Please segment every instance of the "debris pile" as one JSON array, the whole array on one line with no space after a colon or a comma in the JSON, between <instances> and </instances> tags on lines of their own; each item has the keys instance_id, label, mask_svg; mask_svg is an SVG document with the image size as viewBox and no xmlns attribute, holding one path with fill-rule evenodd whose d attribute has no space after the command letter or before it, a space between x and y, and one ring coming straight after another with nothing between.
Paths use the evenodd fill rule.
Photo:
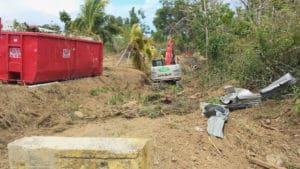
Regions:
<instances>
[{"instance_id":1,"label":"debris pile","mask_svg":"<svg viewBox=\"0 0 300 169\"><path fill-rule=\"evenodd\" d=\"M205 115L208 119L209 117L208 121L207 132L211 135L221 138L223 138L223 127L225 122L227 121L229 113L229 109L225 108L226 107L222 105L203 103L201 103L201 108L204 116Z\"/></svg>"},{"instance_id":2,"label":"debris pile","mask_svg":"<svg viewBox=\"0 0 300 169\"><path fill-rule=\"evenodd\" d=\"M254 93L247 89L241 88L236 88L232 86L225 86L224 88L227 94L224 96L220 97L220 102L224 105L215 104L211 104L203 102L200 103L200 108L204 116L208 118L207 127L207 131L209 134L219 138L223 138L223 127L226 121L228 120L229 112L235 110L248 108L261 103L263 100L271 97L280 90L287 86L295 84L297 80L289 73L288 73L283 76L266 87L260 90L260 93Z\"/></svg>"},{"instance_id":3,"label":"debris pile","mask_svg":"<svg viewBox=\"0 0 300 169\"><path fill-rule=\"evenodd\" d=\"M227 93L227 95L220 97L220 101L224 104L226 104L230 111L251 107L254 105L256 105L262 102L262 97L260 94L256 93L252 93L250 90L241 88L235 88L232 86L227 86L226 85L225 90Z\"/></svg>"}]
</instances>

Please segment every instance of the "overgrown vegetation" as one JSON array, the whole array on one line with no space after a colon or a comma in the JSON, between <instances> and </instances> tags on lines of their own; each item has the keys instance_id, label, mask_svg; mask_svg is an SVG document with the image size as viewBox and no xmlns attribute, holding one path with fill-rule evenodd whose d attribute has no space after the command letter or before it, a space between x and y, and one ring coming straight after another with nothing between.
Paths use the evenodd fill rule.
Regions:
<instances>
[{"instance_id":1,"label":"overgrown vegetation","mask_svg":"<svg viewBox=\"0 0 300 169\"><path fill-rule=\"evenodd\" d=\"M191 1L183 0L161 0L162 8L157 11L154 21L157 31L152 34L156 41L163 42L170 36L174 37L176 49L181 52L189 51L198 52L207 57L208 61L202 67L200 79L210 76L209 81L218 79L219 83L236 78L244 87L257 88L264 86L280 76L288 72L292 73L295 77L300 77L299 32L300 22L296 12L300 4L292 0L280 1L276 0L264 1L261 0L233 2L226 4L222 1L204 0Z\"/></svg>"}]
</instances>

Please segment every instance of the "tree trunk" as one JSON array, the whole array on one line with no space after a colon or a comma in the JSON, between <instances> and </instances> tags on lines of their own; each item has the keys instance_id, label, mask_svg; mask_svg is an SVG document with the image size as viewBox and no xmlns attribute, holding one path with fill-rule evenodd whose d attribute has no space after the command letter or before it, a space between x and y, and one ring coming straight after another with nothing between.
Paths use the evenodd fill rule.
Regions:
<instances>
[{"instance_id":1,"label":"tree trunk","mask_svg":"<svg viewBox=\"0 0 300 169\"><path fill-rule=\"evenodd\" d=\"M207 12L207 8L206 4L207 6L206 0L204 0L204 7L205 21L205 29L206 41L205 45L206 51L206 55L205 53L206 57L207 59L208 57L208 53L209 39L208 25Z\"/></svg>"}]
</instances>

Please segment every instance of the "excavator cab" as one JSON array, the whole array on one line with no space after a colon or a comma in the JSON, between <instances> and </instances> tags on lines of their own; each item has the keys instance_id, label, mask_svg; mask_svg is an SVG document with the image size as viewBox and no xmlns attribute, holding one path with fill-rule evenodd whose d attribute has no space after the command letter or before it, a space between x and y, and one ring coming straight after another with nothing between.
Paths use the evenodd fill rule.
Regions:
<instances>
[{"instance_id":1,"label":"excavator cab","mask_svg":"<svg viewBox=\"0 0 300 169\"><path fill-rule=\"evenodd\" d=\"M165 60L163 59L153 59L152 62L152 66L155 67L160 66L164 66L165 64Z\"/></svg>"}]
</instances>

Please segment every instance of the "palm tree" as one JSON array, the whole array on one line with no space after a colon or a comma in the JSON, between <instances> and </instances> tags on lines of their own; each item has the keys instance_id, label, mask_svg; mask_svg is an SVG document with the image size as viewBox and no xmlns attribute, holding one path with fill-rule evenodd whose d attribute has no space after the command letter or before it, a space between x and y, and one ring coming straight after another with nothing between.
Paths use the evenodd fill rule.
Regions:
<instances>
[{"instance_id":1,"label":"palm tree","mask_svg":"<svg viewBox=\"0 0 300 169\"><path fill-rule=\"evenodd\" d=\"M71 29L77 33L82 35L91 36L97 39L99 39L99 35L97 33L97 29L99 29L99 25L103 24L104 19L105 15L104 11L105 5L109 2L106 0L85 0L85 4L82 6L80 15L73 22L71 26L72 27Z\"/></svg>"}]
</instances>

